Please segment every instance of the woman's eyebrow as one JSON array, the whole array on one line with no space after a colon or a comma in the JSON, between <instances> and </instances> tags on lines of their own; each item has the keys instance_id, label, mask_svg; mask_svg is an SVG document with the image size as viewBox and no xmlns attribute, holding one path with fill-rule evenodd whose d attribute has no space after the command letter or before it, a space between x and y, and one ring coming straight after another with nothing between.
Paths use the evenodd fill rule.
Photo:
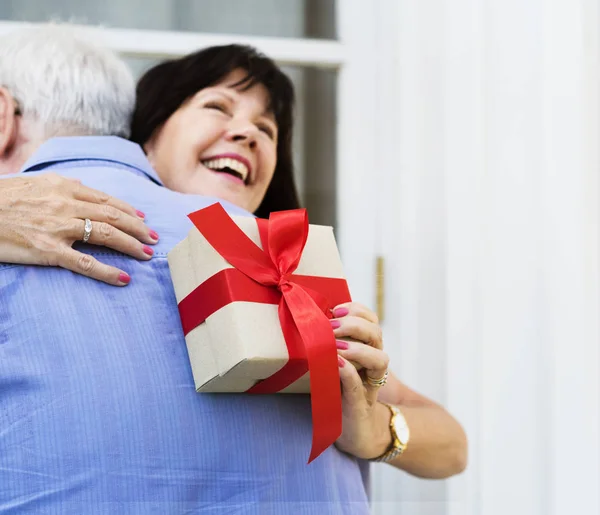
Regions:
<instances>
[{"instance_id":1,"label":"woman's eyebrow","mask_svg":"<svg viewBox=\"0 0 600 515\"><path fill-rule=\"evenodd\" d=\"M261 115L259 116L271 122L276 126L277 126L276 119L274 112L270 109L265 109Z\"/></svg>"},{"instance_id":2,"label":"woman's eyebrow","mask_svg":"<svg viewBox=\"0 0 600 515\"><path fill-rule=\"evenodd\" d=\"M229 86L222 86L209 87L204 90L207 94L219 94L229 99L230 101L235 103L238 99L231 91L236 91L236 88ZM277 123L275 113L271 107L267 107L259 116L273 123L277 128Z\"/></svg>"},{"instance_id":3,"label":"woman's eyebrow","mask_svg":"<svg viewBox=\"0 0 600 515\"><path fill-rule=\"evenodd\" d=\"M224 96L230 100L230 101L235 102L236 100L235 96L230 93L226 88L225 90L222 86L220 87L208 87L206 93L211 94L218 94Z\"/></svg>"}]
</instances>

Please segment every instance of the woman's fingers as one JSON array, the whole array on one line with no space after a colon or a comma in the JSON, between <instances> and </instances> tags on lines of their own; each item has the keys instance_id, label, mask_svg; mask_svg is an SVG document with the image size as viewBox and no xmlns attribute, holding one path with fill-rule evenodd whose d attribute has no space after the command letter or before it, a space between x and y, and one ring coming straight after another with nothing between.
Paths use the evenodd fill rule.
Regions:
<instances>
[{"instance_id":1,"label":"woman's fingers","mask_svg":"<svg viewBox=\"0 0 600 515\"><path fill-rule=\"evenodd\" d=\"M332 311L334 317L331 322L336 337L346 337L361 341L366 344L381 350L383 346L382 337L382 333L377 316L373 311L362 305L356 302L349 302L335 307Z\"/></svg>"},{"instance_id":2,"label":"woman's fingers","mask_svg":"<svg viewBox=\"0 0 600 515\"><path fill-rule=\"evenodd\" d=\"M74 199L94 204L110 206L135 218L144 219L144 213L137 210L127 203L98 190L92 189L76 181L72 181L72 193Z\"/></svg>"},{"instance_id":3,"label":"woman's fingers","mask_svg":"<svg viewBox=\"0 0 600 515\"><path fill-rule=\"evenodd\" d=\"M347 400L353 403L364 402L365 398L370 403L375 402L380 386L370 384L366 379L369 378L375 381L381 380L386 374L389 363L389 357L385 352L363 344L341 341L337 341L340 377L344 394ZM363 368L360 374L352 364L359 365Z\"/></svg>"},{"instance_id":4,"label":"woman's fingers","mask_svg":"<svg viewBox=\"0 0 600 515\"><path fill-rule=\"evenodd\" d=\"M361 366L372 379L380 379L388 368L389 362L389 356L384 351L359 343L348 342L337 340L338 353L347 360Z\"/></svg>"},{"instance_id":5,"label":"woman's fingers","mask_svg":"<svg viewBox=\"0 0 600 515\"><path fill-rule=\"evenodd\" d=\"M45 179L52 184L52 195L44 204L45 208L51 211L47 213L63 220L62 224L72 228L73 233L69 235L74 241L83 238L83 230L79 229L79 219L82 225L86 218L91 220L94 224L94 228L90 242L99 245L105 245L139 258L145 258L144 245L138 244L136 248L130 238L123 238L122 233L134 238L143 244L150 245L157 243L158 239L158 234L147 227L143 220L144 214L130 206L129 204L100 191L88 187L75 180L67 179L57 175L49 174Z\"/></svg>"},{"instance_id":6,"label":"woman's fingers","mask_svg":"<svg viewBox=\"0 0 600 515\"><path fill-rule=\"evenodd\" d=\"M388 355L383 351L382 334L376 314L366 307L354 302L338 305L332 311L335 318L330 321L336 338L350 338L356 341L337 340L339 370L342 390L343 433L335 443L340 449L360 457L366 458L380 453L369 450L373 441L374 421L373 415L381 387L378 383L385 382L389 361Z\"/></svg>"},{"instance_id":7,"label":"woman's fingers","mask_svg":"<svg viewBox=\"0 0 600 515\"><path fill-rule=\"evenodd\" d=\"M343 408L350 409L360 405L359 403L365 403L365 391L362 379L355 367L340 355L338 355L338 360L340 379L342 387Z\"/></svg>"},{"instance_id":8,"label":"woman's fingers","mask_svg":"<svg viewBox=\"0 0 600 515\"><path fill-rule=\"evenodd\" d=\"M379 325L358 316L347 315L343 317L332 319L331 323L335 336L339 338L346 337L358 340L377 349L383 349L382 332Z\"/></svg>"},{"instance_id":9,"label":"woman's fingers","mask_svg":"<svg viewBox=\"0 0 600 515\"><path fill-rule=\"evenodd\" d=\"M136 216L132 216L117 208L108 204L96 204L91 202L75 201L73 208L73 217L83 220L87 218L96 223L100 222L109 225L123 233L125 233L145 244L154 244L158 242L158 237L157 233L149 229L143 221ZM79 234L78 239L82 237L83 231ZM104 244L100 242L94 244ZM107 237L111 235L107 233Z\"/></svg>"},{"instance_id":10,"label":"woman's fingers","mask_svg":"<svg viewBox=\"0 0 600 515\"><path fill-rule=\"evenodd\" d=\"M67 246L65 246L59 254L57 258L57 265L68 270L115 286L124 286L128 284L130 280L129 275L120 269L110 266L100 262L90 255L79 252Z\"/></svg>"},{"instance_id":11,"label":"woman's fingers","mask_svg":"<svg viewBox=\"0 0 600 515\"><path fill-rule=\"evenodd\" d=\"M92 230L88 242L90 244L102 246L106 247L141 260L147 260L151 258L154 253L152 248L142 243L135 238L107 223L92 221ZM80 219L74 219L70 225L69 235L72 240L81 240L83 236L85 221Z\"/></svg>"},{"instance_id":12,"label":"woman's fingers","mask_svg":"<svg viewBox=\"0 0 600 515\"><path fill-rule=\"evenodd\" d=\"M1 181L0 202L8 207L2 224L10 229L0 236L0 260L12 263L60 266L80 274L115 285L126 285L131 278L121 270L99 262L93 257L74 250L71 246L75 241L84 239L84 220L88 218L92 221L92 231L89 243L104 245L140 259L148 259L153 252L146 244L155 244L159 237L143 223L144 215L128 204L96 190L84 186L77 180L50 173L38 176L27 176L12 178Z\"/></svg>"},{"instance_id":13,"label":"woman's fingers","mask_svg":"<svg viewBox=\"0 0 600 515\"><path fill-rule=\"evenodd\" d=\"M379 324L379 320L375 312L374 312L365 306L359 303L355 302L349 302L336 306L333 310L333 316L337 318L347 316L355 316L362 318L375 324Z\"/></svg>"}]
</instances>

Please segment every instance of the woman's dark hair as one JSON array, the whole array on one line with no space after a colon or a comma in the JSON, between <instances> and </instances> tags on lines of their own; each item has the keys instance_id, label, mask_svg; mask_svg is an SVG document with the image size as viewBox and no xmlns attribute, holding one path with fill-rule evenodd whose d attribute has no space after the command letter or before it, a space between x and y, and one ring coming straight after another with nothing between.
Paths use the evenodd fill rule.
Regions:
<instances>
[{"instance_id":1,"label":"woman's dark hair","mask_svg":"<svg viewBox=\"0 0 600 515\"><path fill-rule=\"evenodd\" d=\"M178 59L166 61L148 70L137 84L137 99L132 121L131 140L143 146L151 137L184 102L202 89L212 86L236 69L244 69L248 75L235 86L247 89L256 84L261 84L268 90L271 109L278 127L277 162L274 175L263 200L255 214L260 217L267 217L273 211L292 209L299 207L299 200L293 176L292 145L292 135L294 100L294 90L290 80L275 63L252 47L234 44L207 48Z\"/></svg>"}]
</instances>

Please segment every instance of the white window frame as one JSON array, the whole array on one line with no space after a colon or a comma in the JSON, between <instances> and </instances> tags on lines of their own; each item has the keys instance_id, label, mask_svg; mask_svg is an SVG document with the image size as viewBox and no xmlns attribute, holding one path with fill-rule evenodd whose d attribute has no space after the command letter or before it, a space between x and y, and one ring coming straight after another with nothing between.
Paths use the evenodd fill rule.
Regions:
<instances>
[{"instance_id":1,"label":"white window frame","mask_svg":"<svg viewBox=\"0 0 600 515\"><path fill-rule=\"evenodd\" d=\"M228 44L233 42L254 46L282 64L305 66L314 66L326 68L337 68L345 64L344 46L339 41L290 38L284 38L221 34L114 28L102 28L90 26L86 30L102 39L104 45L126 57L147 58L176 58L204 47ZM8 21L0 21L0 34L36 25L28 23Z\"/></svg>"}]
</instances>

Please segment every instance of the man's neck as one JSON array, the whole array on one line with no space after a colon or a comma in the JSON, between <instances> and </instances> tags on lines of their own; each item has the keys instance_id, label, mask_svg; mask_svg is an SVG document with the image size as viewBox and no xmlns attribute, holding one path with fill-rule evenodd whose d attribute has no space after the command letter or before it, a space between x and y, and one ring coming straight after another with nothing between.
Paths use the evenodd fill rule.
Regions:
<instances>
[{"instance_id":1,"label":"man's neck","mask_svg":"<svg viewBox=\"0 0 600 515\"><path fill-rule=\"evenodd\" d=\"M0 157L0 175L5 175L18 173L27 161L38 149L45 140L37 139L18 143L13 147L7 155Z\"/></svg>"},{"instance_id":2,"label":"man's neck","mask_svg":"<svg viewBox=\"0 0 600 515\"><path fill-rule=\"evenodd\" d=\"M64 124L54 127L49 126L43 127L38 121L23 119L19 128L19 135L16 141L4 156L0 156L0 175L4 175L18 173L23 166L27 161L39 148L44 142L52 138L59 137L90 136L90 131L73 124Z\"/></svg>"}]
</instances>

